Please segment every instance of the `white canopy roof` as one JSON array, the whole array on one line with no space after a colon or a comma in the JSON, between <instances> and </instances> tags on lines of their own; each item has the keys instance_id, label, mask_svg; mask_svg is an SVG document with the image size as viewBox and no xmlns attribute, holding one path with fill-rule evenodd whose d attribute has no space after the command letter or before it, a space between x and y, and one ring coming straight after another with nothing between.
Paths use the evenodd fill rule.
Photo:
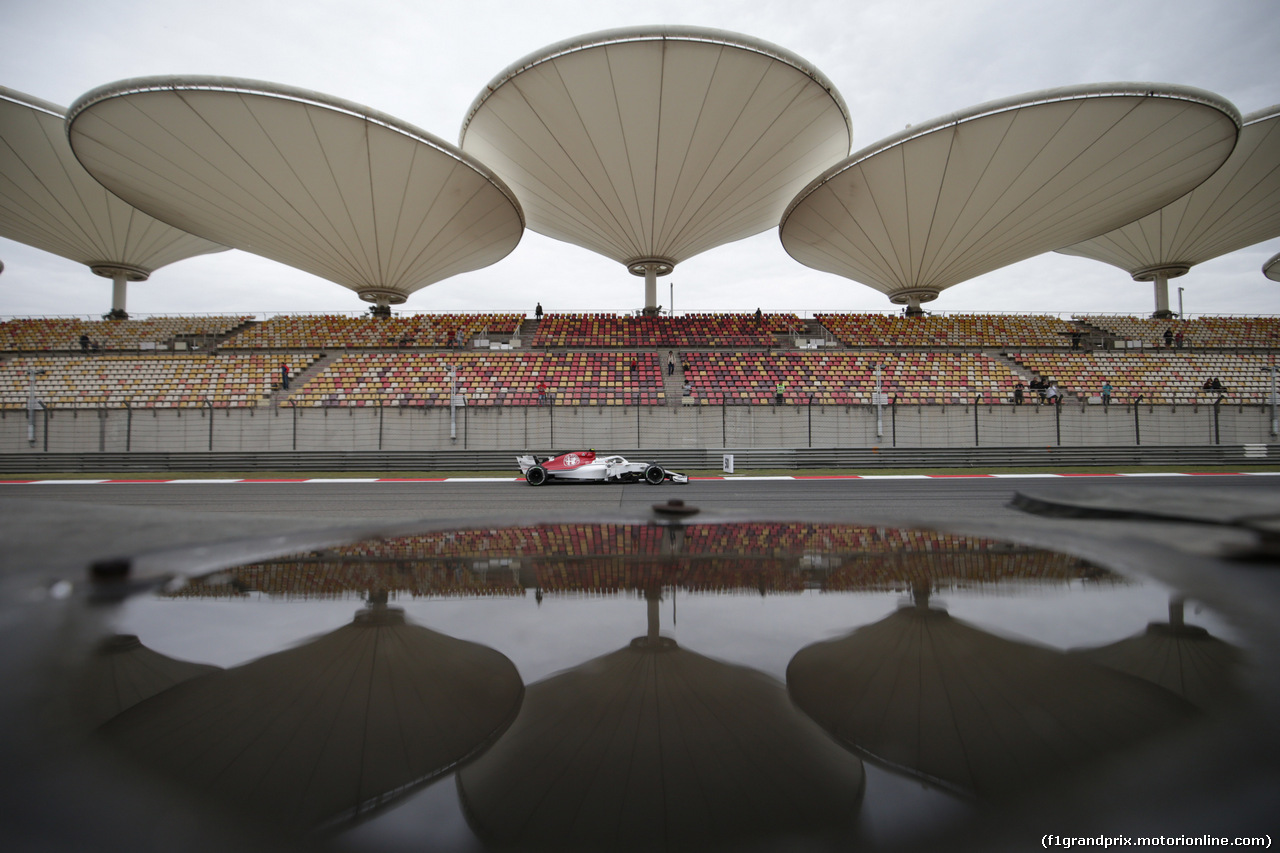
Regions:
<instances>
[{"instance_id":1,"label":"white canopy roof","mask_svg":"<svg viewBox=\"0 0 1280 853\"><path fill-rule=\"evenodd\" d=\"M1236 147L1225 164L1198 188L1153 213L1093 239L1059 250L1063 253L1094 259L1122 268L1139 281L1152 281L1158 272L1173 277L1184 274L1192 266L1280 235L1280 104L1245 116Z\"/></svg>"},{"instance_id":2,"label":"white canopy roof","mask_svg":"<svg viewBox=\"0 0 1280 853\"><path fill-rule=\"evenodd\" d=\"M1266 277L1275 281L1280 281L1280 254L1276 254L1266 261L1263 267L1263 272Z\"/></svg>"},{"instance_id":3,"label":"white canopy roof","mask_svg":"<svg viewBox=\"0 0 1280 853\"><path fill-rule=\"evenodd\" d=\"M129 280L145 280L153 270L190 257L226 249L156 220L109 193L84 170L76 160L67 141L64 108L0 86L0 235L91 267L96 272L110 278L122 271Z\"/></svg>"},{"instance_id":4,"label":"white canopy roof","mask_svg":"<svg viewBox=\"0 0 1280 853\"><path fill-rule=\"evenodd\" d=\"M222 243L296 267L357 291L366 301L397 305L415 290L451 276L490 265L513 251L523 232L523 217L514 196L483 166L453 146L395 118L337 98L263 82L213 77L165 77L124 81L95 89L73 104L67 120L71 145L84 167L113 192L159 218Z\"/></svg>"},{"instance_id":5,"label":"white canopy roof","mask_svg":"<svg viewBox=\"0 0 1280 853\"><path fill-rule=\"evenodd\" d=\"M1188 192L1215 172L1234 147L1241 117L1231 104L1214 94L1184 87L1144 84L1109 84L1049 90L988 103L905 130L855 154L826 171L799 194L782 217L780 232L784 248L802 264L859 281L883 292L898 304L932 300L946 287L1132 221Z\"/></svg>"},{"instance_id":6,"label":"white canopy roof","mask_svg":"<svg viewBox=\"0 0 1280 853\"><path fill-rule=\"evenodd\" d=\"M473 104L459 133L462 147L492 166L518 194L532 230L590 249L627 265L637 274L643 274L642 261L657 262L664 272L693 255L771 228L794 193L827 165L848 153L852 136L848 110L832 84L804 60L780 48L745 36L711 29L664 27L612 30L559 43L520 60L495 78Z\"/></svg>"}]
</instances>

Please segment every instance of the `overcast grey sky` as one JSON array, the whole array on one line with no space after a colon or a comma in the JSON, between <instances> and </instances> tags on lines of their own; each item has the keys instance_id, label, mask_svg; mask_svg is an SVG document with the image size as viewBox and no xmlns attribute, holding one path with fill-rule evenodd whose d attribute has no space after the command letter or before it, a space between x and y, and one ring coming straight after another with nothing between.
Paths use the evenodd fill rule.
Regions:
<instances>
[{"instance_id":1,"label":"overcast grey sky","mask_svg":"<svg viewBox=\"0 0 1280 853\"><path fill-rule=\"evenodd\" d=\"M0 85L65 106L90 89L115 80L157 74L223 75L272 81L345 98L387 112L455 144L466 110L488 81L512 62L551 43L588 32L624 26L670 24L716 27L768 40L803 56L831 79L851 108L856 151L898 130L981 102L1050 87L1120 81L1172 83L1208 89L1232 101L1244 115L1280 102L1280 15L1275 0L1083 0L814 0L752 4L741 0L657 0L637 5L613 0L461 3L432 0L226 0L215 4L183 0L0 0L6 42L0 54ZM527 230L518 248L498 264L421 289L399 311L531 310L538 299L547 310L627 311L643 304L643 283L615 262ZM888 310L888 298L861 284L806 268L788 257L773 230L696 256L659 281L659 302L683 310ZM155 272L148 282L129 285L130 314L364 310L353 291L240 251L186 260ZM1118 267L1049 253L949 288L928 307L934 310L1151 313L1151 285L1135 283ZM0 316L101 314L109 308L111 284L77 263L0 238ZM1176 310L1180 286L1187 313L1280 314L1280 285L1263 277L1260 267L1280 249L1279 238L1193 268L1189 275L1170 282L1170 305Z\"/></svg>"}]
</instances>

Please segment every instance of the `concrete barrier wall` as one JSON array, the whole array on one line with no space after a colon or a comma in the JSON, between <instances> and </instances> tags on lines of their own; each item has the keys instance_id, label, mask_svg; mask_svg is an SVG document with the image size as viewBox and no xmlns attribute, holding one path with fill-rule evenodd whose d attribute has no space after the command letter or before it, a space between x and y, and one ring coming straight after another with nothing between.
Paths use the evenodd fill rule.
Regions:
<instances>
[{"instance_id":1,"label":"concrete barrier wall","mask_svg":"<svg viewBox=\"0 0 1280 853\"><path fill-rule=\"evenodd\" d=\"M867 406L520 407L459 409L451 432L449 409L369 408L173 410L55 410L37 413L34 447L27 443L27 417L25 411L0 411L0 453L182 452L341 451L483 450L525 448L545 450L574 447L759 448L1150 446L1273 443L1269 407L1227 406L1137 407L1114 405L1108 408L1070 404L1061 407L960 405L884 407L877 432L877 410Z\"/></svg>"}]
</instances>

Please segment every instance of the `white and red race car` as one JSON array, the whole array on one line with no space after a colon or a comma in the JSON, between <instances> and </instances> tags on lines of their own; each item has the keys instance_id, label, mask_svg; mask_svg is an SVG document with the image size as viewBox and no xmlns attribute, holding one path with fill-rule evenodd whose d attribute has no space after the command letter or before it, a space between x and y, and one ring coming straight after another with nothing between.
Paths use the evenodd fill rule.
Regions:
<instances>
[{"instance_id":1,"label":"white and red race car","mask_svg":"<svg viewBox=\"0 0 1280 853\"><path fill-rule=\"evenodd\" d=\"M658 485L668 481L678 484L687 484L688 476L669 471L656 463L630 462L620 455L599 455L593 450L568 452L549 457L537 457L533 455L518 456L517 461L526 480L533 487L556 481L584 482L625 483L645 482L652 485Z\"/></svg>"}]
</instances>

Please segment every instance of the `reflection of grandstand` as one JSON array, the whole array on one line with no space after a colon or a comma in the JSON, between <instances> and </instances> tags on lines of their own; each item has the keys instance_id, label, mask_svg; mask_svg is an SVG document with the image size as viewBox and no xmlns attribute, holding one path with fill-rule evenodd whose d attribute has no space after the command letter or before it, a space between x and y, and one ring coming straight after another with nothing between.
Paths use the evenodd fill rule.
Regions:
<instances>
[{"instance_id":1,"label":"reflection of grandstand","mask_svg":"<svg viewBox=\"0 0 1280 853\"><path fill-rule=\"evenodd\" d=\"M241 567L192 582L176 594L186 596L229 596L251 591L286 597L337 597L361 595L372 589L415 596L521 595L526 588L552 594L611 594L669 587L695 592L743 592L760 594L804 591L902 590L926 581L933 586L978 586L1013 583L1062 583L1111 577L1107 572L1067 555L1011 546L990 540L921 530L797 523L696 524L682 529L629 525L560 524L429 534L368 542Z\"/></svg>"}]
</instances>

